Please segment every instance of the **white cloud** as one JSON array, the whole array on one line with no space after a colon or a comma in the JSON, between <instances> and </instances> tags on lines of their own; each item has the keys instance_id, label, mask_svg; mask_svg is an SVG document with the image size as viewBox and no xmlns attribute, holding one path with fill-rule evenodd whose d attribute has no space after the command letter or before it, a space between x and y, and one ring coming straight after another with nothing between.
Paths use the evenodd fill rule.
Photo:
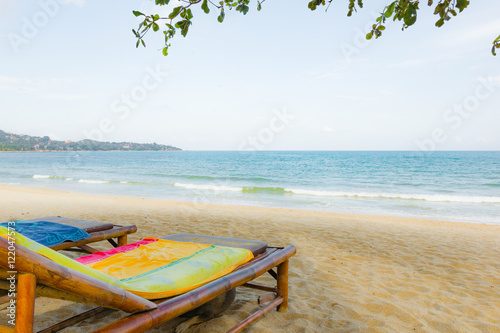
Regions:
<instances>
[{"instance_id":1,"label":"white cloud","mask_svg":"<svg viewBox=\"0 0 500 333\"><path fill-rule=\"evenodd\" d=\"M43 94L39 94L39 97L50 100L56 100L71 101L75 101L79 100L86 99L88 96L80 94L62 93L41 93Z\"/></svg>"},{"instance_id":2,"label":"white cloud","mask_svg":"<svg viewBox=\"0 0 500 333\"><path fill-rule=\"evenodd\" d=\"M486 79L490 82L500 82L500 75L495 75L497 76L491 76L487 78L489 79Z\"/></svg>"},{"instance_id":3,"label":"white cloud","mask_svg":"<svg viewBox=\"0 0 500 333\"><path fill-rule=\"evenodd\" d=\"M0 91L3 91L19 93L30 93L40 91L49 85L49 80L32 79L18 78L12 77L0 76Z\"/></svg>"},{"instance_id":4,"label":"white cloud","mask_svg":"<svg viewBox=\"0 0 500 333\"><path fill-rule=\"evenodd\" d=\"M322 132L328 133L332 133L337 132L337 130L330 128L332 127L325 126L324 128L323 126Z\"/></svg>"},{"instance_id":5,"label":"white cloud","mask_svg":"<svg viewBox=\"0 0 500 333\"><path fill-rule=\"evenodd\" d=\"M355 100L372 101L377 101L378 99L366 97L363 97L351 95L337 95L333 97L339 98L351 100Z\"/></svg>"},{"instance_id":6,"label":"white cloud","mask_svg":"<svg viewBox=\"0 0 500 333\"><path fill-rule=\"evenodd\" d=\"M65 0L64 3L67 4L71 4L79 7L83 7L86 3L86 0Z\"/></svg>"},{"instance_id":7,"label":"white cloud","mask_svg":"<svg viewBox=\"0 0 500 333\"><path fill-rule=\"evenodd\" d=\"M0 18L5 18L9 17L9 14L14 10L17 5L15 0L1 0L0 3Z\"/></svg>"},{"instance_id":8,"label":"white cloud","mask_svg":"<svg viewBox=\"0 0 500 333\"><path fill-rule=\"evenodd\" d=\"M477 26L464 28L455 35L454 41L462 43L486 39L493 41L498 35L500 30L500 20L494 20L496 21L485 22Z\"/></svg>"},{"instance_id":9,"label":"white cloud","mask_svg":"<svg viewBox=\"0 0 500 333\"><path fill-rule=\"evenodd\" d=\"M313 80L319 80L329 78L333 80L338 80L345 76L335 71L334 72L326 73L319 75L313 78Z\"/></svg>"}]
</instances>

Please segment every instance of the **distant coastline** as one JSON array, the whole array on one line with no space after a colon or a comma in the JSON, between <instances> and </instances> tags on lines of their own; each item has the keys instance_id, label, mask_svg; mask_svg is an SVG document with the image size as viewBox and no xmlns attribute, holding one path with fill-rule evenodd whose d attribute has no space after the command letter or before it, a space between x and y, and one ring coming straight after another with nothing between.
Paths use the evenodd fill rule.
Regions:
<instances>
[{"instance_id":1,"label":"distant coastline","mask_svg":"<svg viewBox=\"0 0 500 333\"><path fill-rule=\"evenodd\" d=\"M190 150L185 150L178 148L180 149L166 150L129 150L131 149L123 150L31 150L25 151L27 150L0 150L0 154L5 153L28 153L26 154L35 153L52 153L71 152L75 153L82 152L145 152L152 151L150 152L157 151L167 151L186 152Z\"/></svg>"},{"instance_id":2,"label":"distant coastline","mask_svg":"<svg viewBox=\"0 0 500 333\"><path fill-rule=\"evenodd\" d=\"M115 142L106 142L87 139L74 142L70 140L65 141L55 140L51 140L49 136L40 137L21 134L10 133L0 130L0 152L59 152L70 151L74 152L79 151L152 151L181 151L182 149L173 146L154 143Z\"/></svg>"}]
</instances>

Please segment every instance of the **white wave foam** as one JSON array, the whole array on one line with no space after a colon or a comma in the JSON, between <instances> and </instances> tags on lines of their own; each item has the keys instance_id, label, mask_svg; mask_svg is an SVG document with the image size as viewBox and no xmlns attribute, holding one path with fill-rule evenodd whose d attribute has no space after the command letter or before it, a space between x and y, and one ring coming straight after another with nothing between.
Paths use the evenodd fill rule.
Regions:
<instances>
[{"instance_id":1,"label":"white wave foam","mask_svg":"<svg viewBox=\"0 0 500 333\"><path fill-rule=\"evenodd\" d=\"M121 181L118 183L122 184L126 184L130 182L126 181Z\"/></svg>"},{"instance_id":2,"label":"white wave foam","mask_svg":"<svg viewBox=\"0 0 500 333\"><path fill-rule=\"evenodd\" d=\"M48 175L33 175L33 177L31 178L36 179L48 179L52 176Z\"/></svg>"},{"instance_id":3,"label":"white wave foam","mask_svg":"<svg viewBox=\"0 0 500 333\"><path fill-rule=\"evenodd\" d=\"M450 195L428 194L408 194L386 193L379 193L361 192L357 193L351 192L324 191L320 190L314 190L294 189L286 188L285 191L295 194L302 195L338 197L367 198L396 199L419 200L434 202L445 202L468 203L500 203L500 197L474 196L456 196Z\"/></svg>"},{"instance_id":4,"label":"white wave foam","mask_svg":"<svg viewBox=\"0 0 500 333\"><path fill-rule=\"evenodd\" d=\"M69 181L71 181L75 179L73 178L67 178L64 180Z\"/></svg>"},{"instance_id":5,"label":"white wave foam","mask_svg":"<svg viewBox=\"0 0 500 333\"><path fill-rule=\"evenodd\" d=\"M197 184L196 184L173 183L173 186L180 187L188 189L201 190L222 191L227 191L242 192L244 188L240 187L222 186L207 185Z\"/></svg>"},{"instance_id":6,"label":"white wave foam","mask_svg":"<svg viewBox=\"0 0 500 333\"><path fill-rule=\"evenodd\" d=\"M95 180L89 180L81 179L77 181L81 183L96 184L101 184L110 183L109 181Z\"/></svg>"}]
</instances>

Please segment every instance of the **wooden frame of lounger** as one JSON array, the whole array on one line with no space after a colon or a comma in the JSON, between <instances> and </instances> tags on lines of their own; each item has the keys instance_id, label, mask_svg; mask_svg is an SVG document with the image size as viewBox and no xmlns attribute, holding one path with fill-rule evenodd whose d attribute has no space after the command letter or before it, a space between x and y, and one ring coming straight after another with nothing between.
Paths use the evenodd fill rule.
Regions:
<instances>
[{"instance_id":1,"label":"wooden frame of lounger","mask_svg":"<svg viewBox=\"0 0 500 333\"><path fill-rule=\"evenodd\" d=\"M95 304L101 306L64 321L40 332L54 332L91 317L107 308L121 310L132 314L93 332L143 332L194 309L239 285L270 292L259 299L269 303L255 312L227 332L231 333L240 331L274 308L281 312L288 308L288 259L296 253L296 248L290 245L284 248L270 247L246 264L229 274L185 294L168 299L152 301L142 298L122 289L58 264L36 253L15 244L15 267L18 282L17 289L16 322L15 328L0 326L1 332L29 333L33 331L35 297L40 296L62 299L83 303ZM6 279L10 276L9 263L9 242L0 236L0 268L0 289L9 289ZM267 272L276 278L276 287L264 286L248 282ZM277 272L272 271L277 266Z\"/></svg>"},{"instance_id":2,"label":"wooden frame of lounger","mask_svg":"<svg viewBox=\"0 0 500 333\"><path fill-rule=\"evenodd\" d=\"M66 218L58 216L51 216L27 220L28 222L46 221L72 225L80 228L86 231L91 235L87 238L74 242L66 242L50 247L54 250L66 250L83 252L94 253L99 251L86 244L107 240L114 248L127 245L128 240L127 235L137 232L137 227L134 225L124 226L98 222L74 219ZM90 223L92 227L84 227ZM116 241L112 238L116 238Z\"/></svg>"}]
</instances>

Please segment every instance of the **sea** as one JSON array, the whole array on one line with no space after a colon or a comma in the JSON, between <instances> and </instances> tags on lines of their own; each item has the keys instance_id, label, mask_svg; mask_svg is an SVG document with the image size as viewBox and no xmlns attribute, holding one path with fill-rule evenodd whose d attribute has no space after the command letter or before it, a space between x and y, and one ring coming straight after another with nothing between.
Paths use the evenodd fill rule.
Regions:
<instances>
[{"instance_id":1,"label":"sea","mask_svg":"<svg viewBox=\"0 0 500 333\"><path fill-rule=\"evenodd\" d=\"M123 151L103 152L81 152L28 153L0 153L0 184L65 190L71 192L112 196L164 199L191 202L197 205L207 203L287 208L343 213L395 216L490 224L500 224L500 151L462 152L372 151L210 151L140 152Z\"/></svg>"}]
</instances>

